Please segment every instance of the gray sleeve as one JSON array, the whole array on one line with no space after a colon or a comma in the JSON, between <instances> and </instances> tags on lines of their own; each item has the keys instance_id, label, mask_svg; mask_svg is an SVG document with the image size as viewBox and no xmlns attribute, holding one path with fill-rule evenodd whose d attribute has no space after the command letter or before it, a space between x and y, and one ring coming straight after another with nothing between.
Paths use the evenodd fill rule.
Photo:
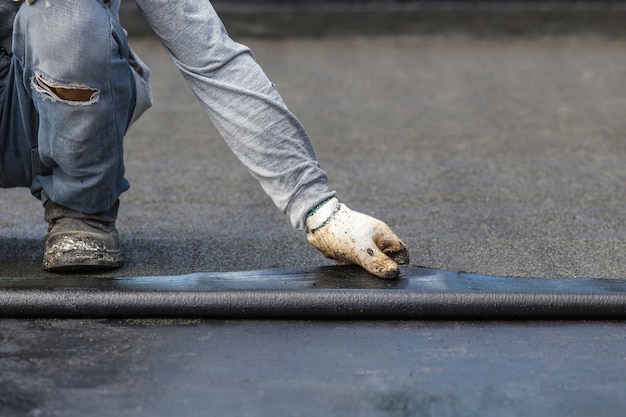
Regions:
<instances>
[{"instance_id":1,"label":"gray sleeve","mask_svg":"<svg viewBox=\"0 0 626 417\"><path fill-rule=\"evenodd\" d=\"M276 205L288 216L293 226L299 229L305 229L304 221L309 211L318 204L336 194L326 186L327 175L320 167L307 133L299 121L289 110L274 86L256 62L250 50L229 38L217 14L208 0L136 0L137 4L151 27L160 38L167 52L182 74L216 127L233 152L257 180Z\"/></svg>"}]
</instances>

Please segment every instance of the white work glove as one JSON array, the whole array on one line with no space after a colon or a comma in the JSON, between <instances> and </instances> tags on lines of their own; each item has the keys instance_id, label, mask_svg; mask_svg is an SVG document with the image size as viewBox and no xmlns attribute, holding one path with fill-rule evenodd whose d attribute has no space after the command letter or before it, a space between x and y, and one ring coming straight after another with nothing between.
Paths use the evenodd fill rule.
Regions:
<instances>
[{"instance_id":1,"label":"white work glove","mask_svg":"<svg viewBox=\"0 0 626 417\"><path fill-rule=\"evenodd\" d=\"M388 225L379 220L367 215L350 210L347 206L338 202L337 198L332 198L315 209L309 214L306 220L307 232L307 240L327 257L334 260L340 264L356 264L361 266L370 273L378 277L388 279L396 278L400 272L398 264L409 264L409 254L406 246L391 229Z\"/></svg>"}]
</instances>

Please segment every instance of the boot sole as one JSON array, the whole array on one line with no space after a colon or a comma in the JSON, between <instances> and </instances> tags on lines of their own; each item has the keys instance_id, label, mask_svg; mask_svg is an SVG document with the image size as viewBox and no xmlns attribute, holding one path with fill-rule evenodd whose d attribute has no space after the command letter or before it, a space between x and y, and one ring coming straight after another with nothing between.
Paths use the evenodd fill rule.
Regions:
<instances>
[{"instance_id":1,"label":"boot sole","mask_svg":"<svg viewBox=\"0 0 626 417\"><path fill-rule=\"evenodd\" d=\"M52 272L74 272L87 271L106 270L119 268L123 262L120 250L112 250L104 248L101 242L93 239L85 238L78 239L74 238L69 239L61 237L58 239L54 239L50 242L46 242L44 253L43 266L44 270Z\"/></svg>"}]
</instances>

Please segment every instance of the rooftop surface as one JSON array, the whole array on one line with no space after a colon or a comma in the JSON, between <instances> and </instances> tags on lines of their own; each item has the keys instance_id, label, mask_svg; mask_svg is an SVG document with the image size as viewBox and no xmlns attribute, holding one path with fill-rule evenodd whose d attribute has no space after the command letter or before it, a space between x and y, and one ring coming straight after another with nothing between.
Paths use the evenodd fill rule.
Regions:
<instances>
[{"instance_id":1,"label":"rooftop surface","mask_svg":"<svg viewBox=\"0 0 626 417\"><path fill-rule=\"evenodd\" d=\"M626 189L626 119L625 38L568 34L556 36L401 36L266 40L237 37L250 46L286 101L307 128L332 185L350 207L387 221L411 248L411 266L508 277L626 279ZM48 318L0 320L0 408L2 416L196 416L202 413L227 415L434 416L623 415L626 380L623 321L376 321L144 319L62 319ZM207 272L308 269L332 265L307 244L303 233L295 231L225 146L155 39L131 39L131 44L153 70L155 105L130 131L126 140L127 174L132 189L123 196L118 225L128 261L122 269L86 279L174 275ZM30 280L59 278L40 269L45 226L41 206L24 190L2 190L0 221L0 276Z\"/></svg>"},{"instance_id":2,"label":"rooftop surface","mask_svg":"<svg viewBox=\"0 0 626 417\"><path fill-rule=\"evenodd\" d=\"M626 63L624 39L562 36L545 38L389 37L316 40L246 40L294 113L299 116L312 137L320 162L330 176L330 184L349 207L384 219L409 244L413 266L491 275L549 278L562 277L625 278L626 253L626 199L625 130L626 90L623 73ZM231 271L310 267L331 264L309 246L301 232L294 230L224 144L156 40L147 38L132 43L153 70L155 106L131 129L126 139L127 176L132 188L123 196L118 224L126 253L127 264L113 276L167 275L206 271ZM39 203L25 190L3 190L0 276L48 276L41 271L41 247L46 228Z\"/></svg>"}]
</instances>

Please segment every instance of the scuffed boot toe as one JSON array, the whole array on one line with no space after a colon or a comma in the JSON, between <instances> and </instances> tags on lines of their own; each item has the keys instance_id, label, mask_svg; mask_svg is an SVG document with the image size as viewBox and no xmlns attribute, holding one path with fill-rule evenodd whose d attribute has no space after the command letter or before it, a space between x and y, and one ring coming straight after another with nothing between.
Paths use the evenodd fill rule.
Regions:
<instances>
[{"instance_id":1,"label":"scuffed boot toe","mask_svg":"<svg viewBox=\"0 0 626 417\"><path fill-rule=\"evenodd\" d=\"M57 272L87 271L94 270L119 268L122 264L122 260L121 251L117 242L109 236L97 236L99 235L83 232L71 232L60 233L50 236L46 239L44 253L44 269L48 271Z\"/></svg>"},{"instance_id":2,"label":"scuffed boot toe","mask_svg":"<svg viewBox=\"0 0 626 417\"><path fill-rule=\"evenodd\" d=\"M118 234L114 225L116 216L88 215L75 212L49 201L46 205L46 220L51 224L45 240L43 263L44 270L55 272L74 272L113 269L120 267L123 263Z\"/></svg>"}]
</instances>

